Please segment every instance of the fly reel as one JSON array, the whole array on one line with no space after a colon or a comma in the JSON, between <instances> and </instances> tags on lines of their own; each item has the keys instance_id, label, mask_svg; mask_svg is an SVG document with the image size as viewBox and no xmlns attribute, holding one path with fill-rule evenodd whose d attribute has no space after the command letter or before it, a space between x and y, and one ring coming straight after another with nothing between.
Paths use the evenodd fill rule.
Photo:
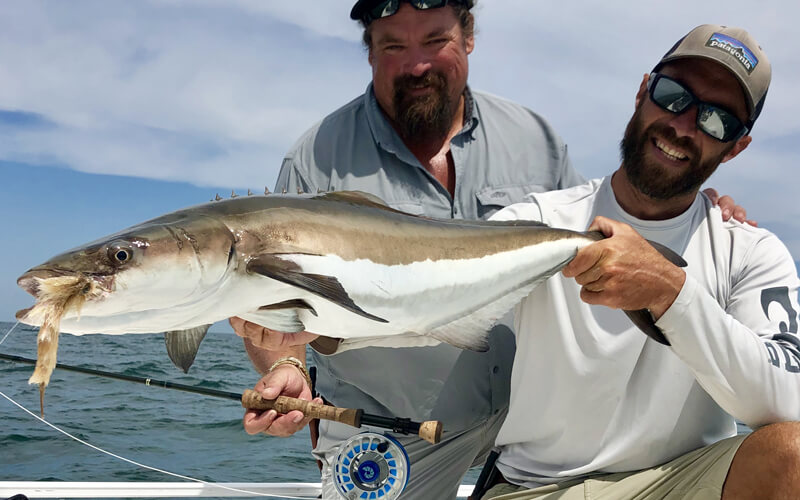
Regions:
<instances>
[{"instance_id":1,"label":"fly reel","mask_svg":"<svg viewBox=\"0 0 800 500\"><path fill-rule=\"evenodd\" d=\"M404 489L408 481L410 465L405 449L391 436L369 432L365 432L354 436L342 444L331 468L334 485L341 498L348 500L372 499L391 500L398 498Z\"/></svg>"}]
</instances>

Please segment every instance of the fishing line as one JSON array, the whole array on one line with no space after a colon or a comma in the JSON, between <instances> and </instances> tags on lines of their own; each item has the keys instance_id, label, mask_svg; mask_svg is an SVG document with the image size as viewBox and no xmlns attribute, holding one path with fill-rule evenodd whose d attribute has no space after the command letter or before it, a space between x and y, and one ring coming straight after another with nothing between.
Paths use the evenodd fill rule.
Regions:
<instances>
[{"instance_id":1,"label":"fishing line","mask_svg":"<svg viewBox=\"0 0 800 500\"><path fill-rule=\"evenodd\" d=\"M275 498L288 498L300 500L306 500L315 499L318 497L301 497L297 496L275 495L234 488L175 473L137 462L108 451L79 438L38 416L4 393L0 390L0 395L25 412L35 419L64 435L77 442L111 457L144 469L181 479L190 481L234 492L248 494L256 496Z\"/></svg>"},{"instance_id":2,"label":"fishing line","mask_svg":"<svg viewBox=\"0 0 800 500\"><path fill-rule=\"evenodd\" d=\"M18 320L12 327L12 328L8 330L8 331L5 335L1 341L0 339L0 345L4 344L3 343L10 334L20 323Z\"/></svg>"}]
</instances>

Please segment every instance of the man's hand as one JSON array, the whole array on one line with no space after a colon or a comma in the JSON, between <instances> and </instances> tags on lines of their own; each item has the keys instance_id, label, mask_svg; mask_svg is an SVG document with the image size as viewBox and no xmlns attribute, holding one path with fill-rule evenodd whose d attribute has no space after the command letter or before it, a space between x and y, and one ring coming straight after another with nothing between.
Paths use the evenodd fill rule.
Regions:
<instances>
[{"instance_id":1,"label":"man's hand","mask_svg":"<svg viewBox=\"0 0 800 500\"><path fill-rule=\"evenodd\" d=\"M582 286L580 298L588 304L598 304L617 309L632 310L649 309L656 320L670 307L679 293L685 281L685 272L667 260L629 225L598 216L592 223L588 230L600 230L607 238L582 248L575 257L562 271L565 277L575 277L578 284Z\"/></svg>"},{"instance_id":2,"label":"man's hand","mask_svg":"<svg viewBox=\"0 0 800 500\"><path fill-rule=\"evenodd\" d=\"M747 214L745 208L736 204L732 197L725 195L720 197L715 189L711 188L708 188L703 191L709 198L713 204L720 207L722 214L723 221L728 221L731 217L740 222L746 223L757 228L757 222L753 220L747 219Z\"/></svg>"},{"instance_id":3,"label":"man's hand","mask_svg":"<svg viewBox=\"0 0 800 500\"><path fill-rule=\"evenodd\" d=\"M263 411L247 409L243 418L243 425L246 432L250 434L266 433L273 436L286 437L291 435L305 427L311 419L298 410L294 410L284 415L280 415L274 410ZM296 366L289 364L284 364L277 367L265 376L255 385L254 390L260 393L264 399L274 399L281 395L307 400L311 400L311 391L304 376ZM315 398L313 402L322 404L322 398Z\"/></svg>"},{"instance_id":4,"label":"man's hand","mask_svg":"<svg viewBox=\"0 0 800 500\"><path fill-rule=\"evenodd\" d=\"M265 328L261 326L238 317L234 317L229 319L230 324L237 335L249 340L254 346L271 351L276 351L285 349L288 347L308 344L319 336L308 332L286 333L279 332Z\"/></svg>"}]
</instances>

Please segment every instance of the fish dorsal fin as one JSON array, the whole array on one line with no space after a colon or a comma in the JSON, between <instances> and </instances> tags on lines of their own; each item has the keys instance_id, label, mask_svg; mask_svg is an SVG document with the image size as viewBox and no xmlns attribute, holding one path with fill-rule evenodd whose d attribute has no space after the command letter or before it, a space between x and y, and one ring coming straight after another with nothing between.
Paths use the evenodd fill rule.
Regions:
<instances>
[{"instance_id":1,"label":"fish dorsal fin","mask_svg":"<svg viewBox=\"0 0 800 500\"><path fill-rule=\"evenodd\" d=\"M425 218L389 207L384 200L372 194L360 191L337 191L320 194L313 198L329 201L349 203L367 207L375 208L389 212L401 214L411 217Z\"/></svg>"},{"instance_id":2,"label":"fish dorsal fin","mask_svg":"<svg viewBox=\"0 0 800 500\"><path fill-rule=\"evenodd\" d=\"M175 366L187 373L193 362L199 349L199 347L208 330L211 325L203 325L197 327L184 330L178 330L165 332L165 343L168 355Z\"/></svg>"},{"instance_id":3,"label":"fish dorsal fin","mask_svg":"<svg viewBox=\"0 0 800 500\"><path fill-rule=\"evenodd\" d=\"M388 324L387 320L368 313L355 304L341 284L335 277L316 274L304 273L297 264L272 254L266 254L252 258L247 264L247 272L256 273L299 288L324 298L352 312L372 320Z\"/></svg>"}]
</instances>

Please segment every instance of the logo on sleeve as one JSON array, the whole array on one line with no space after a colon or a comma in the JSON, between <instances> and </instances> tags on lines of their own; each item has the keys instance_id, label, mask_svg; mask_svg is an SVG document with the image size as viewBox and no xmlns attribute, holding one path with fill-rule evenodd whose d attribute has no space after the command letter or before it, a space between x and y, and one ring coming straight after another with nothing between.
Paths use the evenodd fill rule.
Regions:
<instances>
[{"instance_id":1,"label":"logo on sleeve","mask_svg":"<svg viewBox=\"0 0 800 500\"><path fill-rule=\"evenodd\" d=\"M714 33L707 42L706 46L727 52L736 58L736 59L749 74L755 69L758 63L758 59L746 45L735 38L719 33Z\"/></svg>"}]
</instances>

